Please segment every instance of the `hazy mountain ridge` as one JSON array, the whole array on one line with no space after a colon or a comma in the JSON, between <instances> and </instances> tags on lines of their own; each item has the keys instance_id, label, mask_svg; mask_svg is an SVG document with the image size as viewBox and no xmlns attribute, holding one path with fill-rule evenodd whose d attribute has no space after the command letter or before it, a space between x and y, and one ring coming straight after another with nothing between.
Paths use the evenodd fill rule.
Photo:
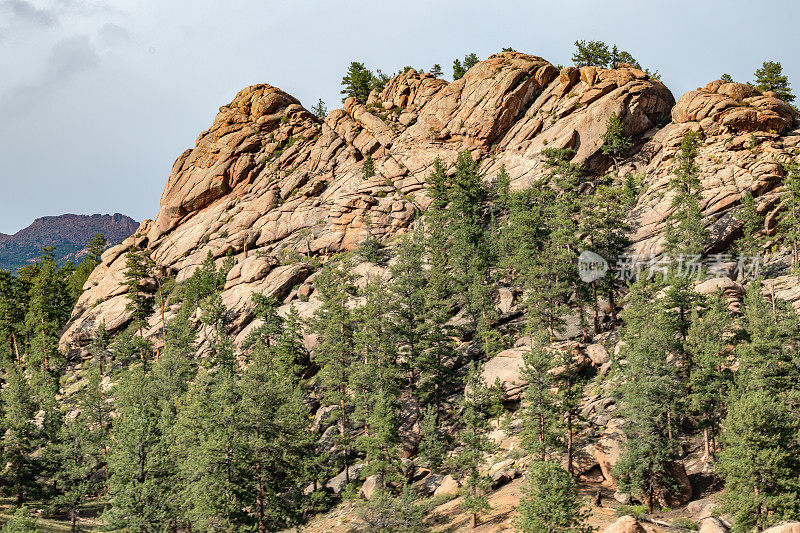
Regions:
<instances>
[{"instance_id":1,"label":"hazy mountain ridge","mask_svg":"<svg viewBox=\"0 0 800 533\"><path fill-rule=\"evenodd\" d=\"M59 264L80 256L86 244L95 234L102 233L110 244L119 243L136 231L139 223L124 214L116 213L112 215L104 214L84 215L68 214L36 218L31 225L12 235L0 234L0 269L15 270L36 259L45 246L55 246L55 258Z\"/></svg>"}]
</instances>

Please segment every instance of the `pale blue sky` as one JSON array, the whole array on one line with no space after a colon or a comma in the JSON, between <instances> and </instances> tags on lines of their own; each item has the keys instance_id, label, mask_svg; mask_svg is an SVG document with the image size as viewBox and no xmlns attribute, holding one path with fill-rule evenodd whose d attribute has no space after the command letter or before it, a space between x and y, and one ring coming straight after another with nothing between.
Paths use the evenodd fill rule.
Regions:
<instances>
[{"instance_id":1,"label":"pale blue sky","mask_svg":"<svg viewBox=\"0 0 800 533\"><path fill-rule=\"evenodd\" d=\"M453 59L474 50L482 59L506 46L547 58L555 64L568 64L575 39L601 39L629 50L644 66L658 70L676 97L727 72L740 81L751 81L753 72L765 58L779 60L800 89L797 23L800 5L796 0L774 1L767 7L743 1L675 1L670 2L573 0L549 1L381 1L157 0L0 0L0 232L11 233L27 225L36 217L70 212L85 214L122 212L140 220L155 216L159 198L174 160L210 124L219 106L229 102L239 88L264 81L288 91L310 107L321 96L331 109L339 105L339 81L349 62L356 59L390 74L407 65L425 69L439 62L449 77Z\"/></svg>"}]
</instances>

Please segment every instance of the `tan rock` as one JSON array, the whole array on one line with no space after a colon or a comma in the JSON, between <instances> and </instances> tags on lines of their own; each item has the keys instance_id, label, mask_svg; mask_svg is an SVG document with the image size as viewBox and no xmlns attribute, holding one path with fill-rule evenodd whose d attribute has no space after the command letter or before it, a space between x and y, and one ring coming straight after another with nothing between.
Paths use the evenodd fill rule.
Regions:
<instances>
[{"instance_id":1,"label":"tan rock","mask_svg":"<svg viewBox=\"0 0 800 533\"><path fill-rule=\"evenodd\" d=\"M609 422L608 426L595 446L595 458L600 467L606 481L612 484L615 482L613 471L622 454L626 440L625 436L622 430L622 421L617 418Z\"/></svg>"},{"instance_id":2,"label":"tan rock","mask_svg":"<svg viewBox=\"0 0 800 533\"><path fill-rule=\"evenodd\" d=\"M764 531L764 533L800 533L800 522L791 522L771 527Z\"/></svg>"},{"instance_id":3,"label":"tan rock","mask_svg":"<svg viewBox=\"0 0 800 533\"><path fill-rule=\"evenodd\" d=\"M377 490L378 490L382 487L383 483L381 476L377 475L371 475L366 479L361 488L359 492L360 497L366 500L370 500L373 496Z\"/></svg>"},{"instance_id":4,"label":"tan rock","mask_svg":"<svg viewBox=\"0 0 800 533\"><path fill-rule=\"evenodd\" d=\"M727 530L720 520L714 517L706 517L700 521L699 529L699 533L727 533Z\"/></svg>"},{"instance_id":5,"label":"tan rock","mask_svg":"<svg viewBox=\"0 0 800 533\"><path fill-rule=\"evenodd\" d=\"M441 480L441 482L434 492L434 496L453 496L457 495L460 489L460 485L452 476L448 475Z\"/></svg>"},{"instance_id":6,"label":"tan rock","mask_svg":"<svg viewBox=\"0 0 800 533\"><path fill-rule=\"evenodd\" d=\"M586 354L589 358L594 366L601 366L606 363L610 361L610 356L608 352L605 347L601 344L592 344L586 347Z\"/></svg>"},{"instance_id":7,"label":"tan rock","mask_svg":"<svg viewBox=\"0 0 800 533\"><path fill-rule=\"evenodd\" d=\"M645 529L641 526L635 518L631 516L623 516L603 530L604 533L645 533Z\"/></svg>"}]
</instances>

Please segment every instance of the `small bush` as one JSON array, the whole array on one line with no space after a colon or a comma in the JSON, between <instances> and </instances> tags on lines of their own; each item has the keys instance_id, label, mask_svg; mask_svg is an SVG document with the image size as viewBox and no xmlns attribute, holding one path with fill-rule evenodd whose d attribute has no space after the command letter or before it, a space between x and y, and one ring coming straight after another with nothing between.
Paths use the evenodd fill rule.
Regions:
<instances>
[{"instance_id":1,"label":"small bush","mask_svg":"<svg viewBox=\"0 0 800 533\"><path fill-rule=\"evenodd\" d=\"M699 528L698 524L694 521L688 518L683 517L679 517L671 521L670 525L670 529L674 530L683 531L697 531Z\"/></svg>"},{"instance_id":2,"label":"small bush","mask_svg":"<svg viewBox=\"0 0 800 533\"><path fill-rule=\"evenodd\" d=\"M615 516L620 517L629 515L632 516L638 520L643 520L647 518L647 510L645 506L641 505L620 505L615 511Z\"/></svg>"}]
</instances>

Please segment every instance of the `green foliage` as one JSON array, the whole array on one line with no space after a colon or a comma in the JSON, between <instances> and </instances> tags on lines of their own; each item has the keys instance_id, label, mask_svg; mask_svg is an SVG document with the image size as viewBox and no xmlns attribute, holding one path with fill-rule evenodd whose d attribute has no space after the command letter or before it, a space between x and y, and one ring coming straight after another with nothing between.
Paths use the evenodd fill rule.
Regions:
<instances>
[{"instance_id":1,"label":"green foliage","mask_svg":"<svg viewBox=\"0 0 800 533\"><path fill-rule=\"evenodd\" d=\"M371 154L367 154L364 161L362 169L362 176L365 181L375 175L375 171L374 162Z\"/></svg>"},{"instance_id":2,"label":"green foliage","mask_svg":"<svg viewBox=\"0 0 800 533\"><path fill-rule=\"evenodd\" d=\"M682 139L678 158L678 167L670 186L673 193L672 207L673 211L668 217L665 229L665 252L674 257L682 254L686 256L695 256L702 253L707 232L703 226L702 213L700 206L700 193L701 187L696 159L701 141L699 134L689 130Z\"/></svg>"},{"instance_id":3,"label":"green foliage","mask_svg":"<svg viewBox=\"0 0 800 533\"><path fill-rule=\"evenodd\" d=\"M648 75L657 79L659 78L659 73L642 67L640 64L629 52L619 49L617 45L610 46L604 42L597 40L580 40L574 42L576 49L572 57L573 64L579 68L587 66L593 66L603 68L618 68L623 65L642 70Z\"/></svg>"},{"instance_id":4,"label":"green foliage","mask_svg":"<svg viewBox=\"0 0 800 533\"><path fill-rule=\"evenodd\" d=\"M128 303L126 307L130 311L133 322L142 329L148 317L152 314L155 303L155 299L148 285L152 261L147 255L146 251L141 250L133 245L126 253L126 259L123 284L128 288L127 293Z\"/></svg>"},{"instance_id":5,"label":"green foliage","mask_svg":"<svg viewBox=\"0 0 800 533\"><path fill-rule=\"evenodd\" d=\"M622 368L623 377L627 380L620 386L623 403L622 413L629 422L624 429L627 440L626 448L615 469L621 489L634 495L644 503L649 511L653 510L654 500L658 492L669 492L675 489L675 481L671 472L673 463L678 460L680 451L677 439L678 400L684 392L679 371L675 360L668 357L670 347L675 345L673 322L668 313L669 305L653 301L650 295L655 288L643 279L631 288L630 305L624 316L628 324L624 337L626 344L622 353L627 362Z\"/></svg>"},{"instance_id":6,"label":"green foliage","mask_svg":"<svg viewBox=\"0 0 800 533\"><path fill-rule=\"evenodd\" d=\"M526 405L523 412L523 444L528 452L538 456L541 461L545 461L553 451L560 449L560 443L558 427L560 421L558 411L556 393L554 392L552 370L556 366L550 354L544 349L545 339L540 335L531 337L530 351L524 354L524 362L523 373L530 384L525 392Z\"/></svg>"},{"instance_id":7,"label":"green foliage","mask_svg":"<svg viewBox=\"0 0 800 533\"><path fill-rule=\"evenodd\" d=\"M35 424L33 419L38 409L32 395L30 385L23 372L15 368L7 376L7 384L2 393L3 421L4 437L0 443L2 447L3 467L0 473L3 495L14 496L17 506L21 506L40 490L39 476L44 466L38 452L45 443L43 433Z\"/></svg>"},{"instance_id":8,"label":"green foliage","mask_svg":"<svg viewBox=\"0 0 800 533\"><path fill-rule=\"evenodd\" d=\"M323 119L327 116L328 112L327 106L325 102L320 98L316 104L310 108L311 113L315 115L318 119Z\"/></svg>"},{"instance_id":9,"label":"green foliage","mask_svg":"<svg viewBox=\"0 0 800 533\"><path fill-rule=\"evenodd\" d=\"M785 170L784 185L788 199L788 204L786 212L782 217L779 223L779 227L786 243L792 248L793 265L796 269L800 264L800 234L800 166L795 161L791 161Z\"/></svg>"},{"instance_id":10,"label":"green foliage","mask_svg":"<svg viewBox=\"0 0 800 533\"><path fill-rule=\"evenodd\" d=\"M378 490L370 500L361 504L358 510L359 521L352 530L358 533L423 533L430 530L425 523L425 515L429 509L428 505L420 502L420 497L410 485L404 485L400 494L394 494L387 490Z\"/></svg>"},{"instance_id":11,"label":"green foliage","mask_svg":"<svg viewBox=\"0 0 800 533\"><path fill-rule=\"evenodd\" d=\"M587 533L593 530L586 522L589 512L578 499L577 486L571 474L554 462L537 461L529 467L526 483L523 488L523 495L518 508L520 515L516 525L521 533L547 533L558 532Z\"/></svg>"},{"instance_id":12,"label":"green foliage","mask_svg":"<svg viewBox=\"0 0 800 533\"><path fill-rule=\"evenodd\" d=\"M418 456L424 465L428 467L433 471L438 470L444 463L446 456L446 449L443 435L441 433L440 428L439 417L435 406L429 405L424 411L422 421L420 425L420 435L421 437L418 449Z\"/></svg>"},{"instance_id":13,"label":"green foliage","mask_svg":"<svg viewBox=\"0 0 800 533\"><path fill-rule=\"evenodd\" d=\"M758 212L754 197L751 192L747 191L742 195L741 204L737 213L736 217L742 224L742 236L736 241L734 245L739 254L754 258L761 250L763 238L760 234L764 227L764 217Z\"/></svg>"},{"instance_id":14,"label":"green foliage","mask_svg":"<svg viewBox=\"0 0 800 533\"><path fill-rule=\"evenodd\" d=\"M96 234L89 242L87 246L87 254L76 267L74 272L69 276L69 284L73 302L77 301L89 276L95 268L100 262L100 258L106 246L107 242L105 238L102 234Z\"/></svg>"},{"instance_id":15,"label":"green foliage","mask_svg":"<svg viewBox=\"0 0 800 533\"><path fill-rule=\"evenodd\" d=\"M440 64L437 63L433 65L434 66L430 69L429 73L435 77L435 78L439 78L443 76L443 72L442 68Z\"/></svg>"},{"instance_id":16,"label":"green foliage","mask_svg":"<svg viewBox=\"0 0 800 533\"><path fill-rule=\"evenodd\" d=\"M35 519L31 516L28 507L22 506L17 508L12 518L5 523L0 530L1 533L38 533L39 529Z\"/></svg>"},{"instance_id":17,"label":"green foliage","mask_svg":"<svg viewBox=\"0 0 800 533\"><path fill-rule=\"evenodd\" d=\"M776 61L765 61L755 72L756 79L754 83L757 89L763 92L768 91L774 91L780 99L788 103L792 103L795 99L790 86L787 76L783 73L783 69L781 63Z\"/></svg>"},{"instance_id":18,"label":"green foliage","mask_svg":"<svg viewBox=\"0 0 800 533\"><path fill-rule=\"evenodd\" d=\"M351 62L347 72L343 78L341 84L343 88L340 93L344 95L342 101L350 97L354 97L363 103L366 103L368 97L373 87L374 74L360 62Z\"/></svg>"},{"instance_id":19,"label":"green foliage","mask_svg":"<svg viewBox=\"0 0 800 533\"><path fill-rule=\"evenodd\" d=\"M572 58L573 64L579 68L587 66L594 66L608 68L611 58L611 54L608 45L601 41L590 40L592 41L578 40L574 44L577 49Z\"/></svg>"},{"instance_id":20,"label":"green foliage","mask_svg":"<svg viewBox=\"0 0 800 533\"><path fill-rule=\"evenodd\" d=\"M613 112L606 124L606 131L603 135L603 144L601 148L602 153L611 157L614 162L615 169L618 165L618 161L625 155L632 145L632 139L625 135L625 131L624 124L616 113Z\"/></svg>"},{"instance_id":21,"label":"green foliage","mask_svg":"<svg viewBox=\"0 0 800 533\"><path fill-rule=\"evenodd\" d=\"M744 393L731 403L723 428L723 449L720 455L718 468L725 478L726 488L724 508L734 516L735 532L749 531L755 527L759 532L783 518L794 518L798 510L797 490L798 486L796 473L798 469L797 414L770 390L753 390Z\"/></svg>"},{"instance_id":22,"label":"green foliage","mask_svg":"<svg viewBox=\"0 0 800 533\"><path fill-rule=\"evenodd\" d=\"M621 505L616 508L615 512L615 516L619 517L626 516L631 516L640 521L647 519L648 515L646 507L642 505Z\"/></svg>"},{"instance_id":23,"label":"green foliage","mask_svg":"<svg viewBox=\"0 0 800 533\"><path fill-rule=\"evenodd\" d=\"M690 410L698 420L698 426L705 431L706 443L710 452L719 434L721 422L725 415L728 396L734 379L730 370L731 365L729 347L731 341L732 320L725 296L719 293L711 298L707 307L701 313L696 309L692 311L691 325L687 333L686 348L692 365L689 381L691 387Z\"/></svg>"},{"instance_id":24,"label":"green foliage","mask_svg":"<svg viewBox=\"0 0 800 533\"><path fill-rule=\"evenodd\" d=\"M696 531L700 528L697 522L691 519L682 517L674 518L670 523L670 529L681 531Z\"/></svg>"},{"instance_id":25,"label":"green foliage","mask_svg":"<svg viewBox=\"0 0 800 533\"><path fill-rule=\"evenodd\" d=\"M477 55L473 53L469 53L471 54L466 55L462 63L459 59L455 59L453 63L453 81L457 80L463 77L467 71L475 65L480 61Z\"/></svg>"},{"instance_id":26,"label":"green foliage","mask_svg":"<svg viewBox=\"0 0 800 533\"><path fill-rule=\"evenodd\" d=\"M482 382L480 365L472 363L469 370L461 407L459 440L462 449L452 458L452 468L465 477L462 489L463 499L460 507L471 515L473 527L477 524L480 515L491 509L487 496L490 486L489 479L480 469L485 454L493 451L494 445L486 435L489 425L486 413L491 411L491 394L489 388Z\"/></svg>"},{"instance_id":27,"label":"green foliage","mask_svg":"<svg viewBox=\"0 0 800 533\"><path fill-rule=\"evenodd\" d=\"M720 80L727 83L731 83L734 82L734 81L731 75L727 73L723 73L720 77Z\"/></svg>"}]
</instances>

